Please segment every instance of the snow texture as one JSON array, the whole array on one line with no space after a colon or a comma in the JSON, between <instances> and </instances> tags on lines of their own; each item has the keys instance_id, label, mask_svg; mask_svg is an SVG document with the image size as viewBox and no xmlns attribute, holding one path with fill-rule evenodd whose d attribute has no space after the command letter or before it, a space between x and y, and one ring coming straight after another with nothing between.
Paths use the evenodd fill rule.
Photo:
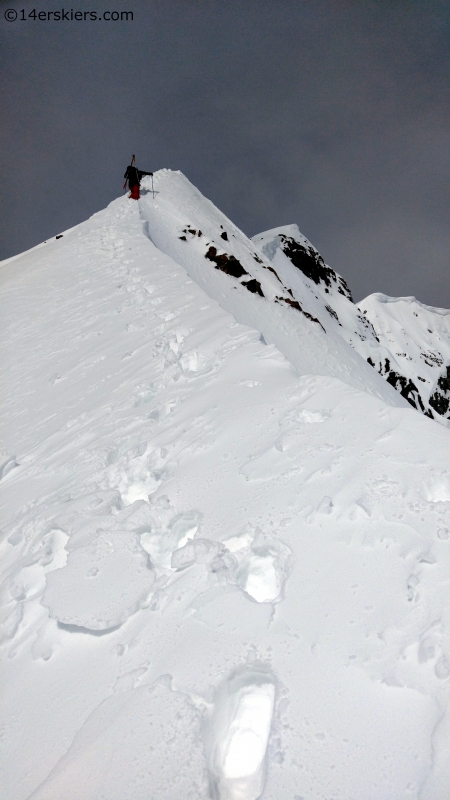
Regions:
<instances>
[{"instance_id":1,"label":"snow texture","mask_svg":"<svg viewBox=\"0 0 450 800\"><path fill-rule=\"evenodd\" d=\"M445 404L449 312L428 308L411 299L373 296L355 307L345 281L327 266L294 225L276 229L249 240L179 173L163 170L154 175L155 196L146 178L139 203L122 196L86 222L1 265L3 361L1 476L1 563L2 751L2 795L9 800L324 800L448 800L450 729L450 624L448 594L450 559L450 469ZM411 408L412 390L406 398L376 368L387 357L407 382L425 378L419 395L430 418Z\"/></svg>"}]
</instances>

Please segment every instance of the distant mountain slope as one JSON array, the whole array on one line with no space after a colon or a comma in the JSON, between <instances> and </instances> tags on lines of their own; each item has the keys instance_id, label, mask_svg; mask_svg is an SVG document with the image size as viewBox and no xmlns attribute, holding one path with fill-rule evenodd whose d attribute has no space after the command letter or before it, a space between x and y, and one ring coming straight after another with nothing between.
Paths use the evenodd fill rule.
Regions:
<instances>
[{"instance_id":1,"label":"distant mountain slope","mask_svg":"<svg viewBox=\"0 0 450 800\"><path fill-rule=\"evenodd\" d=\"M378 293L354 305L350 291L344 279L328 266L314 247L300 232L296 224L276 228L253 237L252 241L258 246L293 292L295 298L303 304L328 330L332 329L348 343L391 385L415 408L430 417L448 419L450 415L450 312L425 306L412 298L389 298Z\"/></svg>"},{"instance_id":2,"label":"distant mountain slope","mask_svg":"<svg viewBox=\"0 0 450 800\"><path fill-rule=\"evenodd\" d=\"M425 413L439 420L439 416L450 420L450 311L426 306L413 297L393 298L377 293L366 298L358 304L358 308L371 323L379 338L391 352L391 359L389 363L382 360L374 364L377 371L398 388L401 382L413 383L418 406Z\"/></svg>"}]
</instances>

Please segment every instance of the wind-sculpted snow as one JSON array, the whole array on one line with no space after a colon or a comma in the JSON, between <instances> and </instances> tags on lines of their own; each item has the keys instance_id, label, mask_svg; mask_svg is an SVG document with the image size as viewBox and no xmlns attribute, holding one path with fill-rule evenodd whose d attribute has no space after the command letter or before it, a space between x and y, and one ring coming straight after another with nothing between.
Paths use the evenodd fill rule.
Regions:
<instances>
[{"instance_id":1,"label":"wind-sculpted snow","mask_svg":"<svg viewBox=\"0 0 450 800\"><path fill-rule=\"evenodd\" d=\"M449 431L414 411L343 339L332 309L348 332L356 310L328 272L329 293L281 254L272 262L176 173L155 175L156 196L146 193L139 204L124 197L78 227L1 266L3 339L1 526L2 795L9 800L281 800L381 800L448 800L450 723L450 651L448 605L450 558L450 508ZM361 312L358 331L377 344ZM319 323L275 298L290 298ZM264 297L240 284L258 280ZM173 223L179 190L180 223ZM204 256L214 246L219 263ZM286 355L274 344L277 329Z\"/></svg>"}]
</instances>

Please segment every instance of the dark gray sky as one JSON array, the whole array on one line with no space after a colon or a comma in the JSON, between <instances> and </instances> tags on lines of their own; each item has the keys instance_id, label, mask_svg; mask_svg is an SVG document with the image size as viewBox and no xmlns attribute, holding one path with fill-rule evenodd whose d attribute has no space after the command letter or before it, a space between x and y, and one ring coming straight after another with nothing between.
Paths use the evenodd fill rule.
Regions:
<instances>
[{"instance_id":1,"label":"dark gray sky","mask_svg":"<svg viewBox=\"0 0 450 800\"><path fill-rule=\"evenodd\" d=\"M280 224L296 223L332 266L346 278L357 300L376 290L395 296L412 294L425 303L450 308L450 0L173 0L0 0L0 33L2 84L2 258L18 253L83 220L122 193L123 173L133 151L140 169L178 168L249 236ZM21 11L60 11L62 7L76 11L133 11L134 21L21 21ZM6 10L17 10L19 18L11 23L3 19Z\"/></svg>"}]
</instances>

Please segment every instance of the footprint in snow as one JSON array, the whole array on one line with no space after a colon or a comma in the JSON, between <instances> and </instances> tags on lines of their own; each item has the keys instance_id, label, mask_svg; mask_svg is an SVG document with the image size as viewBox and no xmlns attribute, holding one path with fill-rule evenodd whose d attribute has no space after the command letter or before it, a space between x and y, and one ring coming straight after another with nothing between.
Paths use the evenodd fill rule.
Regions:
<instances>
[{"instance_id":1,"label":"footprint in snow","mask_svg":"<svg viewBox=\"0 0 450 800\"><path fill-rule=\"evenodd\" d=\"M246 665L235 670L217 689L212 714L206 729L206 747L211 795L216 800L256 800L261 796L264 786L266 762L266 753L273 715L275 692L275 683L273 675L269 669L263 665Z\"/></svg>"},{"instance_id":2,"label":"footprint in snow","mask_svg":"<svg viewBox=\"0 0 450 800\"><path fill-rule=\"evenodd\" d=\"M13 469L18 466L18 465L14 456L11 456L5 453L0 455L0 480L4 478Z\"/></svg>"}]
</instances>

